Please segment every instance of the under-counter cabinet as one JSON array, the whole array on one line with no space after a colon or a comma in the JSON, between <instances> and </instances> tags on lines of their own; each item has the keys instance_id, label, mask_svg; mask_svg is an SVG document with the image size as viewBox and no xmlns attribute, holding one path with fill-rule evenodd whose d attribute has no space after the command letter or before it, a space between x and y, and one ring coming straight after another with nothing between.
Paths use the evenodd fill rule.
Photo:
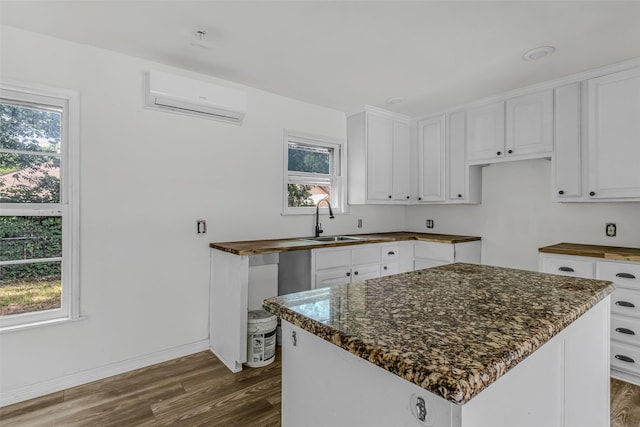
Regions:
<instances>
[{"instance_id":1,"label":"under-counter cabinet","mask_svg":"<svg viewBox=\"0 0 640 427\"><path fill-rule=\"evenodd\" d=\"M413 249L413 269L418 270L458 262L462 262L479 264L481 260L481 241L473 241L453 244L432 242L415 242Z\"/></svg>"},{"instance_id":2,"label":"under-counter cabinet","mask_svg":"<svg viewBox=\"0 0 640 427\"><path fill-rule=\"evenodd\" d=\"M613 281L617 286L612 294L610 327L611 331L611 376L640 385L640 249L570 244L560 244L540 249L540 270L543 272L578 277ZM603 257L611 257L620 259L607 259ZM566 255L572 252L576 255ZM553 251L564 253L558 254Z\"/></svg>"},{"instance_id":3,"label":"under-counter cabinet","mask_svg":"<svg viewBox=\"0 0 640 427\"><path fill-rule=\"evenodd\" d=\"M312 271L311 288L319 288L365 280L412 270L410 263L411 242L395 242L386 244L355 245L348 247L317 249L312 250Z\"/></svg>"},{"instance_id":4,"label":"under-counter cabinet","mask_svg":"<svg viewBox=\"0 0 640 427\"><path fill-rule=\"evenodd\" d=\"M348 196L350 204L383 204L408 203L411 198L410 150L409 117L366 106L364 111L348 117L347 123L348 141Z\"/></svg>"}]
</instances>

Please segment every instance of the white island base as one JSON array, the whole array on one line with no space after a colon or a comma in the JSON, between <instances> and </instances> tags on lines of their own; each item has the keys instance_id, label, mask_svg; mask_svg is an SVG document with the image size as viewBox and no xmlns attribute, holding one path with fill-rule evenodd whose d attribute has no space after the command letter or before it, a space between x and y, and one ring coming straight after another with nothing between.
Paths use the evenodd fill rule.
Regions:
<instances>
[{"instance_id":1,"label":"white island base","mask_svg":"<svg viewBox=\"0 0 640 427\"><path fill-rule=\"evenodd\" d=\"M464 405L456 405L291 324L283 321L282 406L282 427L376 427L423 426L440 427L609 427L609 296ZM427 411L425 421L417 420L416 403L420 397L425 401ZM295 331L295 346L292 335Z\"/></svg>"}]
</instances>

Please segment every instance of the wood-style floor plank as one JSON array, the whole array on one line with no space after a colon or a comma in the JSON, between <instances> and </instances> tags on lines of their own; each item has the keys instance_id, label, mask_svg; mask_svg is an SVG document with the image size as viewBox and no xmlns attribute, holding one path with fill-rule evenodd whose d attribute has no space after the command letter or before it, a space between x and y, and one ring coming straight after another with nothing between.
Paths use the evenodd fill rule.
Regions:
<instances>
[{"instance_id":1,"label":"wood-style floor plank","mask_svg":"<svg viewBox=\"0 0 640 427\"><path fill-rule=\"evenodd\" d=\"M169 426L246 426L279 427L281 416L281 360L279 352L274 363L261 368L245 368L241 373L233 374L210 352L206 351L119 375L6 407L0 409L0 424L4 427L44 427L57 426L72 427L97 426L104 427L127 426L146 427ZM640 388L612 378L611 383L611 427L640 427Z\"/></svg>"}]
</instances>

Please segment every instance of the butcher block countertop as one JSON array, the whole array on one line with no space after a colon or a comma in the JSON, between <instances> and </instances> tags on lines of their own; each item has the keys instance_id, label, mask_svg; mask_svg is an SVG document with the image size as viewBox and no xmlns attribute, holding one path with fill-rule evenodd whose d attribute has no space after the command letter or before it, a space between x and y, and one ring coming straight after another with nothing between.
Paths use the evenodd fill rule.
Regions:
<instances>
[{"instance_id":1,"label":"butcher block countertop","mask_svg":"<svg viewBox=\"0 0 640 427\"><path fill-rule=\"evenodd\" d=\"M464 404L523 360L613 291L613 282L545 274L527 271L480 265L458 263L344 285L330 287L270 298L264 301L263 307L277 316L384 369L456 404Z\"/></svg>"},{"instance_id":2,"label":"butcher block countertop","mask_svg":"<svg viewBox=\"0 0 640 427\"><path fill-rule=\"evenodd\" d=\"M216 249L238 255L249 255L291 251L353 245L412 240L453 244L481 240L481 237L440 234L403 232L390 232L386 233L360 234L348 235L351 236L361 238L361 240L355 240L332 242L317 242L309 240L304 240L309 238L295 238L268 240L237 241L235 242L215 242L209 244L210 248Z\"/></svg>"},{"instance_id":3,"label":"butcher block countertop","mask_svg":"<svg viewBox=\"0 0 640 427\"><path fill-rule=\"evenodd\" d=\"M539 252L546 253L588 257L599 258L622 261L629 261L640 262L640 248L617 247L569 243L561 243L553 245L539 248Z\"/></svg>"}]
</instances>

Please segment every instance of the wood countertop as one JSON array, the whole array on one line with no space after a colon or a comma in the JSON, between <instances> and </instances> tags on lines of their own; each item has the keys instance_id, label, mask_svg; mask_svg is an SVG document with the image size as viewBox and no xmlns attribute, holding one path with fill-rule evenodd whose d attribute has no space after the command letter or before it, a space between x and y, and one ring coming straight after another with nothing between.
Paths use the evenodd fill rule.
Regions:
<instances>
[{"instance_id":1,"label":"wood countertop","mask_svg":"<svg viewBox=\"0 0 640 427\"><path fill-rule=\"evenodd\" d=\"M349 236L361 238L361 240L356 240L333 242L317 242L309 240L304 240L311 238L296 238L265 240L239 241L233 242L214 242L209 244L210 248L219 250L238 255L249 255L291 251L313 249L352 245L401 241L421 241L454 244L481 240L481 237L471 236L465 236L442 234L404 232L388 232L386 233L360 234L349 234Z\"/></svg>"},{"instance_id":2,"label":"wood countertop","mask_svg":"<svg viewBox=\"0 0 640 427\"><path fill-rule=\"evenodd\" d=\"M539 252L546 253L598 258L622 261L629 261L640 262L640 248L618 247L582 244L570 243L560 243L553 245L539 248Z\"/></svg>"},{"instance_id":3,"label":"wood countertop","mask_svg":"<svg viewBox=\"0 0 640 427\"><path fill-rule=\"evenodd\" d=\"M610 294L614 288L612 282L555 275L481 265L458 263L344 285L340 285L271 298L264 301L265 309L287 321L384 369L456 404L466 403Z\"/></svg>"}]
</instances>

